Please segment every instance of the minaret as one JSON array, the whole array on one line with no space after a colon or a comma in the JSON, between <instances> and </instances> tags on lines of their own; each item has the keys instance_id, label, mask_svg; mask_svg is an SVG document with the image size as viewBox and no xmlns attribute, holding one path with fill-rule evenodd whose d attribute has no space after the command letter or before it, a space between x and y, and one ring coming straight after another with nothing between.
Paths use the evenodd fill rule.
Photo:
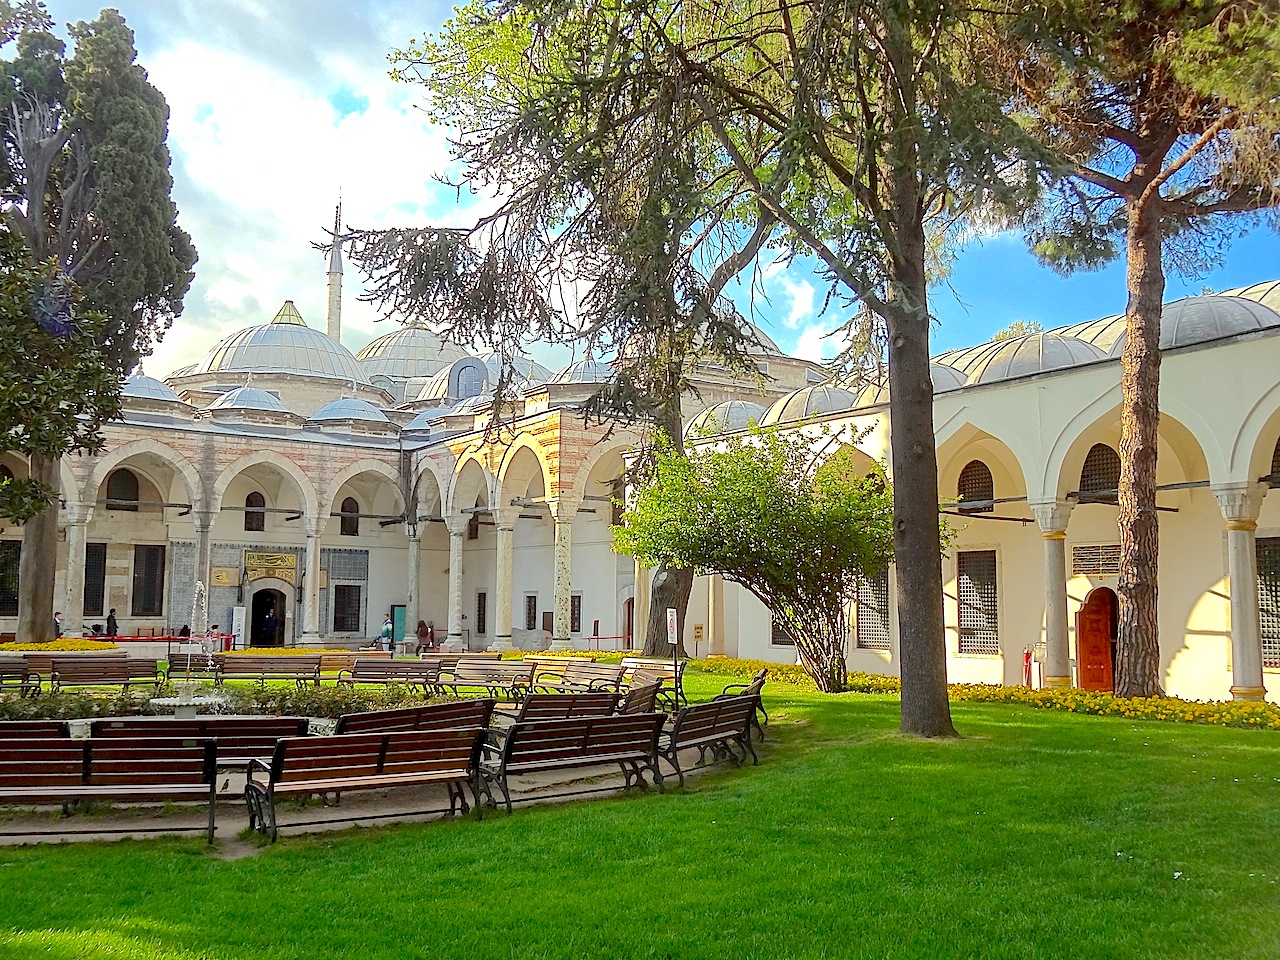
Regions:
<instances>
[{"instance_id":1,"label":"minaret","mask_svg":"<svg viewBox=\"0 0 1280 960\"><path fill-rule=\"evenodd\" d=\"M331 250L327 275L328 306L327 311L327 333L330 338L340 342L341 326L342 260L339 237L340 230L341 200L336 207L333 232L334 240Z\"/></svg>"}]
</instances>

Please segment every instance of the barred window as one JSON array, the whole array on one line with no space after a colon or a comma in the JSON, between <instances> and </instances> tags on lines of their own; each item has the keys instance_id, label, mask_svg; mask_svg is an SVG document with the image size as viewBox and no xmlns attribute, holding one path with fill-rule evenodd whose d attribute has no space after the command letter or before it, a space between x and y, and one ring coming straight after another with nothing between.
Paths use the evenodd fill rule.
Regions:
<instances>
[{"instance_id":1,"label":"barred window","mask_svg":"<svg viewBox=\"0 0 1280 960\"><path fill-rule=\"evenodd\" d=\"M476 595L475 632L478 635L485 635L487 631L487 592L483 591L479 591Z\"/></svg>"},{"instance_id":2,"label":"barred window","mask_svg":"<svg viewBox=\"0 0 1280 960\"><path fill-rule=\"evenodd\" d=\"M959 653L999 654L998 620L997 567L995 551L969 551L959 553L957 557Z\"/></svg>"},{"instance_id":3,"label":"barred window","mask_svg":"<svg viewBox=\"0 0 1280 960\"><path fill-rule=\"evenodd\" d=\"M107 550L107 543L87 543L86 548L83 607L83 616L103 616L105 603L105 581Z\"/></svg>"},{"instance_id":4,"label":"barred window","mask_svg":"<svg viewBox=\"0 0 1280 960\"><path fill-rule=\"evenodd\" d=\"M340 536L359 536L359 519L360 507L355 498L350 497L343 499L340 510Z\"/></svg>"},{"instance_id":5,"label":"barred window","mask_svg":"<svg viewBox=\"0 0 1280 960\"><path fill-rule=\"evenodd\" d=\"M1259 603L1263 665L1267 669L1280 669L1280 538L1259 538L1256 543Z\"/></svg>"},{"instance_id":6,"label":"barred window","mask_svg":"<svg viewBox=\"0 0 1280 960\"><path fill-rule=\"evenodd\" d=\"M962 504L958 509L964 513L976 513L989 512L993 509L994 489L992 474L986 464L980 460L972 460L962 470L958 478L957 491L958 497ZM964 506L967 502L973 506Z\"/></svg>"},{"instance_id":7,"label":"barred window","mask_svg":"<svg viewBox=\"0 0 1280 960\"><path fill-rule=\"evenodd\" d=\"M265 497L260 493L255 491L248 494L245 500L244 531L258 532L265 531Z\"/></svg>"},{"instance_id":8,"label":"barred window","mask_svg":"<svg viewBox=\"0 0 1280 960\"><path fill-rule=\"evenodd\" d=\"M362 587L357 584L335 584L334 589L334 633L355 633L361 631L361 605Z\"/></svg>"},{"instance_id":9,"label":"barred window","mask_svg":"<svg viewBox=\"0 0 1280 960\"><path fill-rule=\"evenodd\" d=\"M1273 452L1271 463L1270 473L1272 477L1280 477L1280 440L1278 440Z\"/></svg>"},{"instance_id":10,"label":"barred window","mask_svg":"<svg viewBox=\"0 0 1280 960\"><path fill-rule=\"evenodd\" d=\"M16 616L18 612L19 573L22 541L13 540L11 541L0 541L0 616Z\"/></svg>"},{"instance_id":11,"label":"barred window","mask_svg":"<svg viewBox=\"0 0 1280 960\"><path fill-rule=\"evenodd\" d=\"M889 580L887 569L870 578L859 578L857 587L855 621L855 644L858 649L891 650L889 611Z\"/></svg>"},{"instance_id":12,"label":"barred window","mask_svg":"<svg viewBox=\"0 0 1280 960\"><path fill-rule=\"evenodd\" d=\"M1084 461L1079 484L1079 492L1101 494L1090 499L1100 502L1116 503L1116 491L1119 485L1121 465L1118 453L1106 444L1099 443L1092 446Z\"/></svg>"},{"instance_id":13,"label":"barred window","mask_svg":"<svg viewBox=\"0 0 1280 960\"><path fill-rule=\"evenodd\" d=\"M581 594L573 594L570 598L570 633L580 633L582 629L582 598Z\"/></svg>"},{"instance_id":14,"label":"barred window","mask_svg":"<svg viewBox=\"0 0 1280 960\"><path fill-rule=\"evenodd\" d=\"M131 612L133 617L158 617L163 615L164 582L165 578L165 557L166 547L162 545L135 545L134 550L132 605Z\"/></svg>"},{"instance_id":15,"label":"barred window","mask_svg":"<svg viewBox=\"0 0 1280 960\"><path fill-rule=\"evenodd\" d=\"M775 613L772 618L771 627L771 645L778 646L795 646L794 642L784 628L784 621Z\"/></svg>"},{"instance_id":16,"label":"barred window","mask_svg":"<svg viewBox=\"0 0 1280 960\"><path fill-rule=\"evenodd\" d=\"M1072 576L1118 576L1120 569L1120 543L1072 545Z\"/></svg>"},{"instance_id":17,"label":"barred window","mask_svg":"<svg viewBox=\"0 0 1280 960\"><path fill-rule=\"evenodd\" d=\"M526 594L525 599L525 629L529 630L533 630L537 629L538 600L536 594Z\"/></svg>"},{"instance_id":18,"label":"barred window","mask_svg":"<svg viewBox=\"0 0 1280 960\"><path fill-rule=\"evenodd\" d=\"M138 511L139 485L137 477L132 471L125 469L117 469L110 474L107 481L107 509L134 512Z\"/></svg>"}]
</instances>

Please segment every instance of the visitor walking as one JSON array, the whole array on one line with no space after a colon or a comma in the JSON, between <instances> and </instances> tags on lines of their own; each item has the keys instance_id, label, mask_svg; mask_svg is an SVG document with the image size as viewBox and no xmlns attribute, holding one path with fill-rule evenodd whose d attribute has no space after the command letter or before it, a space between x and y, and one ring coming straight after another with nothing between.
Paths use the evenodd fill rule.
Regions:
<instances>
[{"instance_id":1,"label":"visitor walking","mask_svg":"<svg viewBox=\"0 0 1280 960\"><path fill-rule=\"evenodd\" d=\"M59 638L63 637L62 618L63 614L60 610L54 613L54 629L55 637Z\"/></svg>"},{"instance_id":2,"label":"visitor walking","mask_svg":"<svg viewBox=\"0 0 1280 960\"><path fill-rule=\"evenodd\" d=\"M118 635L118 622L116 616L116 608L111 608L106 619L106 627L105 632L106 636L114 637Z\"/></svg>"}]
</instances>

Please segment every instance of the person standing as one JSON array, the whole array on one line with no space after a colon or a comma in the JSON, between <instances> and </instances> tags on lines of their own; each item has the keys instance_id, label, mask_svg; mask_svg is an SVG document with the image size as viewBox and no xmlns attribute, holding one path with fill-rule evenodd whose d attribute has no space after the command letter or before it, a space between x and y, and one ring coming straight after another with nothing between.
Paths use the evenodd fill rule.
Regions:
<instances>
[{"instance_id":1,"label":"person standing","mask_svg":"<svg viewBox=\"0 0 1280 960\"><path fill-rule=\"evenodd\" d=\"M383 648L389 651L393 650L394 636L394 625L392 617L389 612L383 622L380 634L381 644Z\"/></svg>"},{"instance_id":2,"label":"person standing","mask_svg":"<svg viewBox=\"0 0 1280 960\"><path fill-rule=\"evenodd\" d=\"M269 608L266 612L262 621L261 630L262 645L269 646L274 646L276 643L277 623L274 612L274 608Z\"/></svg>"},{"instance_id":3,"label":"person standing","mask_svg":"<svg viewBox=\"0 0 1280 960\"><path fill-rule=\"evenodd\" d=\"M57 611L54 615L54 632L56 638L61 638L63 635L62 622L62 611Z\"/></svg>"},{"instance_id":4,"label":"person standing","mask_svg":"<svg viewBox=\"0 0 1280 960\"><path fill-rule=\"evenodd\" d=\"M111 608L107 616L105 632L106 636L113 637L118 635L118 625L115 608Z\"/></svg>"}]
</instances>

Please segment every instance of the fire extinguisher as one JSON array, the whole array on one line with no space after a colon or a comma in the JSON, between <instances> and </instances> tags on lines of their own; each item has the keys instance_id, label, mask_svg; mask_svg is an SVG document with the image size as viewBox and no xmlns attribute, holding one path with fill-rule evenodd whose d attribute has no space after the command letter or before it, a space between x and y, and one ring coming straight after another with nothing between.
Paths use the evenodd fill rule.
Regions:
<instances>
[{"instance_id":1,"label":"fire extinguisher","mask_svg":"<svg viewBox=\"0 0 1280 960\"><path fill-rule=\"evenodd\" d=\"M1024 650L1023 665L1023 683L1029 690L1032 685L1032 646L1026 646Z\"/></svg>"}]
</instances>

